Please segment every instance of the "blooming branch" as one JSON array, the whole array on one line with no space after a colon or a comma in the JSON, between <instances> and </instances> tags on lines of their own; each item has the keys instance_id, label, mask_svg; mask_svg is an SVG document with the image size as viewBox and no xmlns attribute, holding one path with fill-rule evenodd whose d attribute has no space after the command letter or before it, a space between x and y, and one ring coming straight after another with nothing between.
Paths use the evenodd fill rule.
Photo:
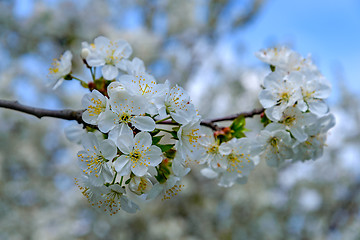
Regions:
<instances>
[{"instance_id":1,"label":"blooming branch","mask_svg":"<svg viewBox=\"0 0 360 240\"><path fill-rule=\"evenodd\" d=\"M35 116L38 118L46 117L50 117L62 119L67 120L74 120L83 125L95 128L98 128L95 126L87 123L82 120L82 115L85 110L73 110L69 109L57 110L52 110L24 105L17 101L13 101L0 99L0 108L5 108L25 113ZM240 113L231 115L225 117L206 120L201 121L200 125L206 126L214 130L218 130L218 126L214 123L224 121L230 121L235 119L240 116L244 116L246 118L255 116L260 114L264 112L264 108L254 109L253 111ZM173 125L179 125L178 123L170 121L162 121L158 124Z\"/></svg>"},{"instance_id":2,"label":"blooming branch","mask_svg":"<svg viewBox=\"0 0 360 240\"><path fill-rule=\"evenodd\" d=\"M256 166L255 158L266 161L269 166L278 167L288 160L303 161L319 158L322 154L328 130L334 126L335 120L324 100L330 95L330 85L311 61L286 48L264 50L256 54L260 59L270 64L272 72L265 77L264 86L259 95L259 100L263 108L213 119L203 120L199 114L188 93L180 85L171 86L168 80L163 83L157 83L156 78L147 72L143 61L138 58L129 59L133 48L124 40L112 41L100 35L92 44L84 42L80 53L84 63L90 70L93 81L85 81L73 76L71 70L72 62L71 53L67 52L50 67L50 75L58 87L64 80L79 80L82 87L87 88L90 92L84 95L81 102L84 110L51 110L23 105L16 101L0 100L0 108L6 108L30 114L39 118L50 117L76 121L85 127L77 126L67 129L69 140L83 145L83 149L77 154L82 173L77 184L83 193L91 203L113 215L121 209L130 213L136 212L139 208L136 202L146 199L152 199L162 194L164 200L176 195L183 186L179 182L189 172L192 162L205 166L200 172L207 178L219 178L218 186L229 187L236 183L245 183L249 174ZM259 124L265 127L255 136L247 135L246 119L260 114ZM216 125L224 121L232 121L227 127ZM101 77L96 78L96 69L101 69ZM164 129L160 125L173 125L173 127Z\"/></svg>"}]
</instances>

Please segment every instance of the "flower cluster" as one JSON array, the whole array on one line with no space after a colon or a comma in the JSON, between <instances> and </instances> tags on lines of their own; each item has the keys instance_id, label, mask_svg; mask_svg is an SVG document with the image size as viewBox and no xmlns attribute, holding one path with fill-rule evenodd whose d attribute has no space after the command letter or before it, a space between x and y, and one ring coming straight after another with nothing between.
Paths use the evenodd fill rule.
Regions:
<instances>
[{"instance_id":1,"label":"flower cluster","mask_svg":"<svg viewBox=\"0 0 360 240\"><path fill-rule=\"evenodd\" d=\"M329 96L331 90L330 85L318 70L309 57L305 59L297 53L285 47L262 50L256 54L262 61L269 63L272 71L264 80L263 90L260 92L259 97L260 102L265 109L266 126L264 130L260 132L257 141L259 154L265 159L270 166L278 166L286 160L301 161L313 159L320 157L325 143L327 131L335 125L335 119L333 115L328 113L329 109L324 100Z\"/></svg>"},{"instance_id":2,"label":"flower cluster","mask_svg":"<svg viewBox=\"0 0 360 240\"><path fill-rule=\"evenodd\" d=\"M205 123L192 103L188 94L182 87L176 85L171 87L168 80L159 84L154 77L148 73L142 60L138 58L129 59L132 52L131 46L123 40L113 42L101 35L90 44L85 42L82 45L81 56L86 67L90 70L92 80L87 82L73 76L71 72L71 56L61 59L56 77L58 84L65 80L75 79L80 81L82 86L90 90L82 99L84 128L71 127L66 132L70 140L83 144L83 150L78 152L78 162L82 172L76 183L89 201L95 206L112 214L122 210L133 213L140 209L135 202L151 200L159 196L164 200L176 195L184 187L180 182L183 177L189 173L191 164L199 164L204 166L200 173L209 178L217 178L220 186L229 187L236 183L245 183L250 172L254 169L258 159L267 161L269 165L276 166L289 159L298 160L316 159L321 156L327 132L335 123L332 115L326 115L328 108L324 101L330 91L329 85L309 59L304 59L296 53L284 48L262 51L257 55L263 60L271 64L272 72L264 79L264 87L259 96L260 101L264 108L261 120L265 127L256 138L246 137L245 118L242 114L234 119L229 127L219 127L212 121Z\"/></svg>"}]
</instances>

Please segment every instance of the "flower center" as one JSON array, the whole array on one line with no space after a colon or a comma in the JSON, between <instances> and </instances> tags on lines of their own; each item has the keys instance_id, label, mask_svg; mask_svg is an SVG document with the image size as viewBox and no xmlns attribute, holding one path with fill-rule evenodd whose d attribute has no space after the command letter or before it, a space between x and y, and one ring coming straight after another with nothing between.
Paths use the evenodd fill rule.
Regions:
<instances>
[{"instance_id":1,"label":"flower center","mask_svg":"<svg viewBox=\"0 0 360 240\"><path fill-rule=\"evenodd\" d=\"M89 116L93 116L98 115L102 112L104 111L102 110L106 108L105 107L100 99L95 99L93 98L90 100L94 105L87 106L89 107L87 109L89 113Z\"/></svg>"},{"instance_id":2,"label":"flower center","mask_svg":"<svg viewBox=\"0 0 360 240\"><path fill-rule=\"evenodd\" d=\"M49 73L51 74L55 74L59 72L59 68L60 64L58 60L56 59L55 58L53 64L52 62L52 67L49 68Z\"/></svg>"},{"instance_id":3,"label":"flower center","mask_svg":"<svg viewBox=\"0 0 360 240\"><path fill-rule=\"evenodd\" d=\"M178 194L178 192L180 192L184 186L185 185L174 185L173 187L165 191L165 193L162 199L162 200L171 199L171 197L172 197Z\"/></svg>"},{"instance_id":4,"label":"flower center","mask_svg":"<svg viewBox=\"0 0 360 240\"><path fill-rule=\"evenodd\" d=\"M296 118L293 116L287 116L283 121L285 125L289 126L293 125L296 121Z\"/></svg>"}]
</instances>

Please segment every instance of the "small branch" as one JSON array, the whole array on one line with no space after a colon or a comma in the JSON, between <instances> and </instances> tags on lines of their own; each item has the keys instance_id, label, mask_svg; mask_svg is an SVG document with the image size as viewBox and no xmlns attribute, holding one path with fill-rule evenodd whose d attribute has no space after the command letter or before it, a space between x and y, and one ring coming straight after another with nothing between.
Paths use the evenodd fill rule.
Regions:
<instances>
[{"instance_id":1,"label":"small branch","mask_svg":"<svg viewBox=\"0 0 360 240\"><path fill-rule=\"evenodd\" d=\"M245 118L249 118L260 114L264 112L264 108L260 108L262 109L256 109L250 112L245 112L228 116L220 118L218 118L207 120L202 120L200 124L204 126L208 127L216 131L220 129L215 123L217 122L226 121L231 121L235 119L240 116L244 116ZM156 123L159 123L157 124L175 125L179 125L178 123L170 121L161 121Z\"/></svg>"},{"instance_id":2,"label":"small branch","mask_svg":"<svg viewBox=\"0 0 360 240\"><path fill-rule=\"evenodd\" d=\"M18 101L0 100L0 107L14 110L29 114L35 116L39 118L46 117L51 117L68 120L76 120L79 124L83 124L86 126L90 126L89 124L85 123L82 119L82 114L84 110L79 110L77 111L68 109L62 110L50 110L46 109L27 106L19 103Z\"/></svg>"},{"instance_id":3,"label":"small branch","mask_svg":"<svg viewBox=\"0 0 360 240\"><path fill-rule=\"evenodd\" d=\"M201 122L201 125L206 126L213 129L214 130L219 130L219 127L214 123L218 122L227 121L231 121L235 119L240 116L244 116L245 118L249 118L260 114L264 112L264 108L259 108L261 109L254 109L253 111L249 112L245 112L224 117L212 119L207 121L205 120Z\"/></svg>"},{"instance_id":4,"label":"small branch","mask_svg":"<svg viewBox=\"0 0 360 240\"><path fill-rule=\"evenodd\" d=\"M93 128L97 128L98 127L85 123L82 119L82 114L85 110L72 110L68 109L62 110L51 110L40 108L32 107L21 104L17 101L1 100L0 98L0 108L5 108L14 110L26 113L35 116L39 118L46 117L52 117L67 120L74 120L81 124L85 126L89 126ZM204 126L208 127L214 130L219 130L220 128L214 123L224 121L230 121L235 119L240 116L248 117L252 117L260 114L264 112L263 108L259 109L256 109L250 112L246 112L232 115L224 117L207 120L202 121L200 124ZM159 120L158 124L174 125L178 125L180 124L170 121L163 121Z\"/></svg>"}]
</instances>

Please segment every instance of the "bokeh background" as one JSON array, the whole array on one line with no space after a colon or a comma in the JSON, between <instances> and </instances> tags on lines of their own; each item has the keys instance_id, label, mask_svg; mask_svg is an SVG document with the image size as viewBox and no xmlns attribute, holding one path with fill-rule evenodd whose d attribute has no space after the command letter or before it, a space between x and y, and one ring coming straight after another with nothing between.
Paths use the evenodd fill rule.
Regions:
<instances>
[{"instance_id":1,"label":"bokeh background","mask_svg":"<svg viewBox=\"0 0 360 240\"><path fill-rule=\"evenodd\" d=\"M196 168L184 179L185 189L177 197L167 201L156 200L141 206L142 210L133 216L122 211L113 217L92 209L73 182L78 173L76 154L80 147L72 144L65 138L64 128L74 123L62 120L46 118L41 119L0 108L0 240L34 239L38 240L83 239L295 239L360 239L360 86L358 78L360 74L360 2L356 0L333 1L325 0L267 0L86 0L78 1L36 0L0 0L0 99L18 100L23 104L53 109L81 109L80 101L85 91L77 82L67 81L54 92L48 86L46 77L52 60L68 49L73 51L74 74L88 80L89 72L83 72L79 54L82 41L92 42L95 37L103 35L111 39L126 39L133 47L134 55L144 60L148 70L161 82L167 79L186 88L203 116L208 118L251 110L259 105L257 97L263 77L269 72L269 68L255 58L254 52L266 47L286 45L306 56L310 53L321 71L332 83L333 93L329 103L337 121L335 128L331 130L324 155L320 160L286 165L280 169L272 169L262 162L250 176L247 184L224 189L217 186L216 181L205 179Z\"/></svg>"}]
</instances>

